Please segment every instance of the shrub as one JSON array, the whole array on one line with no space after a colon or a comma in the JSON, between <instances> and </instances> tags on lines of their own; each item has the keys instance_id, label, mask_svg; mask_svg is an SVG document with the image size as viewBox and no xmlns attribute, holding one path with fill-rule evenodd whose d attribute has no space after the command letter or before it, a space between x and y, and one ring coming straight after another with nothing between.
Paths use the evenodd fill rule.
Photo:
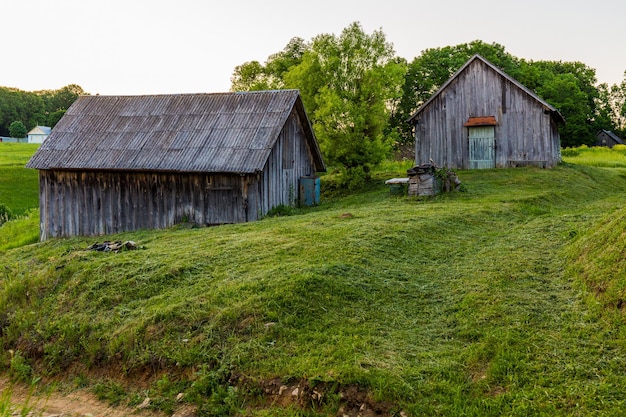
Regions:
<instances>
[{"instance_id":1,"label":"shrub","mask_svg":"<svg viewBox=\"0 0 626 417\"><path fill-rule=\"evenodd\" d=\"M9 374L12 379L19 382L28 383L32 381L33 376L33 372L31 367L20 351L11 352L10 367Z\"/></svg>"},{"instance_id":2,"label":"shrub","mask_svg":"<svg viewBox=\"0 0 626 417\"><path fill-rule=\"evenodd\" d=\"M579 156L581 152L580 148L564 148L563 150L562 148L561 155L564 157L572 157Z\"/></svg>"},{"instance_id":3,"label":"shrub","mask_svg":"<svg viewBox=\"0 0 626 417\"><path fill-rule=\"evenodd\" d=\"M281 204L270 209L266 215L266 217L270 217L289 216L294 214L294 208L290 206L284 205Z\"/></svg>"}]
</instances>

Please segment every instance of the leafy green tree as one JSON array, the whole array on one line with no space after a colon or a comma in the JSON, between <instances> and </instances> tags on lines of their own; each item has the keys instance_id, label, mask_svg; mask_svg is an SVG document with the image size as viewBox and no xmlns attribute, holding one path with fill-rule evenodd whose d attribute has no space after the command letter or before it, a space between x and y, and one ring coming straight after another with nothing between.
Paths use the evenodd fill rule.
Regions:
<instances>
[{"instance_id":1,"label":"leafy green tree","mask_svg":"<svg viewBox=\"0 0 626 417\"><path fill-rule=\"evenodd\" d=\"M278 88L282 88L285 86L284 79L285 74L292 68L300 64L306 51L310 50L310 45L301 38L297 37L293 37L288 43L284 49L278 53L271 55L268 59L265 67L267 75L272 80L272 84Z\"/></svg>"},{"instance_id":2,"label":"leafy green tree","mask_svg":"<svg viewBox=\"0 0 626 417\"><path fill-rule=\"evenodd\" d=\"M608 128L605 126L611 126L611 129L623 137L626 136L626 72L625 72L623 81L619 84L612 85L611 87L605 84L600 85L600 97L598 101L598 105L604 126L602 128Z\"/></svg>"},{"instance_id":3,"label":"leafy green tree","mask_svg":"<svg viewBox=\"0 0 626 417\"><path fill-rule=\"evenodd\" d=\"M61 109L63 110L58 110L48 114L46 120L46 126L50 127L54 127L59 121L67 111L66 109Z\"/></svg>"},{"instance_id":4,"label":"leafy green tree","mask_svg":"<svg viewBox=\"0 0 626 417\"><path fill-rule=\"evenodd\" d=\"M369 178L371 168L383 160L389 153L391 145L397 135L389 125L390 115L397 109L406 65L404 60L396 58L392 47L381 30L367 35L356 21L343 30L341 35L321 34L308 43L300 38L293 38L281 52L271 55L263 65L256 61L247 62L235 68L231 81L231 91L242 91L287 88L299 89L326 161L341 170L347 183L356 185Z\"/></svg>"},{"instance_id":5,"label":"leafy green tree","mask_svg":"<svg viewBox=\"0 0 626 417\"><path fill-rule=\"evenodd\" d=\"M626 135L626 71L624 74L624 79L619 85L615 85L612 89L612 94L614 106L614 120L618 129L619 129L622 136Z\"/></svg>"},{"instance_id":6,"label":"leafy green tree","mask_svg":"<svg viewBox=\"0 0 626 417\"><path fill-rule=\"evenodd\" d=\"M44 98L46 112L50 113L62 110L67 110L74 102L79 97L86 94L84 90L79 85L71 84L57 90L47 91L38 94L42 95Z\"/></svg>"},{"instance_id":7,"label":"leafy green tree","mask_svg":"<svg viewBox=\"0 0 626 417\"><path fill-rule=\"evenodd\" d=\"M10 124L18 119L23 122L25 126L34 126L41 123L45 120L45 110L43 100L38 95L12 88L0 87L0 132L3 134L8 134Z\"/></svg>"},{"instance_id":8,"label":"leafy green tree","mask_svg":"<svg viewBox=\"0 0 626 417\"><path fill-rule=\"evenodd\" d=\"M301 64L291 67L284 77L286 87L300 89L308 112L312 115L313 125L323 153L329 164L338 167L344 172L346 184L356 186L369 178L371 168L382 161L388 155L391 148L391 140L385 134L392 109L401 96L401 87L405 69L401 61L396 59L392 45L387 42L383 31L375 31L369 35L365 33L359 23L355 22L343 30L339 36L323 34L314 38L309 49L304 52Z\"/></svg>"},{"instance_id":9,"label":"leafy green tree","mask_svg":"<svg viewBox=\"0 0 626 417\"><path fill-rule=\"evenodd\" d=\"M44 101L46 115L43 123L47 126L54 127L56 124L78 97L86 94L84 90L78 85L74 84L70 84L58 90L46 90L36 92Z\"/></svg>"},{"instance_id":10,"label":"leafy green tree","mask_svg":"<svg viewBox=\"0 0 626 417\"><path fill-rule=\"evenodd\" d=\"M62 115L79 96L86 94L81 87L75 84L71 84L58 90L48 90L33 92L28 92L13 88L4 87L0 87L0 135L9 135L9 125L16 120L20 120L28 127L33 127L37 125L46 125L52 127L56 124Z\"/></svg>"},{"instance_id":11,"label":"leafy green tree","mask_svg":"<svg viewBox=\"0 0 626 417\"><path fill-rule=\"evenodd\" d=\"M231 91L254 91L285 88L284 74L302 61L302 57L305 51L309 48L303 39L294 36L281 52L271 55L263 65L257 61L250 61L236 67L231 78Z\"/></svg>"},{"instance_id":12,"label":"leafy green tree","mask_svg":"<svg viewBox=\"0 0 626 417\"><path fill-rule=\"evenodd\" d=\"M23 122L19 121L15 121L10 124L9 129L10 136L16 138L24 138L28 132Z\"/></svg>"},{"instance_id":13,"label":"leafy green tree","mask_svg":"<svg viewBox=\"0 0 626 417\"><path fill-rule=\"evenodd\" d=\"M614 117L614 109L613 111L611 88L605 83L598 85L598 97L596 101L596 114L594 120L594 125L598 128L595 130L605 129L615 131L617 130L617 118Z\"/></svg>"},{"instance_id":14,"label":"leafy green tree","mask_svg":"<svg viewBox=\"0 0 626 417\"><path fill-rule=\"evenodd\" d=\"M270 89L269 82L265 73L265 69L263 65L257 61L250 61L236 67L233 75L231 78L231 91L257 91Z\"/></svg>"},{"instance_id":15,"label":"leafy green tree","mask_svg":"<svg viewBox=\"0 0 626 417\"><path fill-rule=\"evenodd\" d=\"M594 144L596 132L600 127L598 123L599 111L597 105L600 94L597 84L595 69L591 68L580 62L541 61L522 63L518 80L527 87L534 90L541 97L559 110L566 120L566 124L560 127L561 142L563 147L568 147Z\"/></svg>"},{"instance_id":16,"label":"leafy green tree","mask_svg":"<svg viewBox=\"0 0 626 417\"><path fill-rule=\"evenodd\" d=\"M542 86L538 88L538 93L547 101L558 109L565 118L567 123L560 128L561 143L563 147L576 147L584 144L589 145L593 144L595 137L590 121L591 113L591 109L587 100L587 94L581 90L578 85L576 76L572 74L556 74L546 80Z\"/></svg>"}]
</instances>

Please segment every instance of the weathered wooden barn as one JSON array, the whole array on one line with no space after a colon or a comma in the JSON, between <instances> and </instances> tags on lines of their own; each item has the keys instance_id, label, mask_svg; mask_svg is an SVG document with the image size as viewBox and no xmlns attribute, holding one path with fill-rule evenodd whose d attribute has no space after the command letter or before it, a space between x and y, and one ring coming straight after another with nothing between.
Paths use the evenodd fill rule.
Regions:
<instances>
[{"instance_id":1,"label":"weathered wooden barn","mask_svg":"<svg viewBox=\"0 0 626 417\"><path fill-rule=\"evenodd\" d=\"M603 130L598 131L596 139L595 146L605 146L611 148L618 144L624 144L623 140L617 136L614 132L607 130Z\"/></svg>"},{"instance_id":2,"label":"weathered wooden barn","mask_svg":"<svg viewBox=\"0 0 626 417\"><path fill-rule=\"evenodd\" d=\"M565 122L558 110L540 98L530 90L479 55L475 55L466 63L428 100L408 119L415 127L415 155L416 165L433 162L439 166L458 169L471 169L524 166L529 165L553 168L560 160L560 141L558 125Z\"/></svg>"},{"instance_id":3,"label":"weathered wooden barn","mask_svg":"<svg viewBox=\"0 0 626 417\"><path fill-rule=\"evenodd\" d=\"M272 208L281 205L293 205L298 201L299 179L312 177L326 168L298 90L260 92L137 96L82 96L72 105L28 163L26 167L39 169L40 191L40 239L79 235L100 235L140 229L163 228L185 221L201 225L212 225L257 220Z\"/></svg>"}]
</instances>

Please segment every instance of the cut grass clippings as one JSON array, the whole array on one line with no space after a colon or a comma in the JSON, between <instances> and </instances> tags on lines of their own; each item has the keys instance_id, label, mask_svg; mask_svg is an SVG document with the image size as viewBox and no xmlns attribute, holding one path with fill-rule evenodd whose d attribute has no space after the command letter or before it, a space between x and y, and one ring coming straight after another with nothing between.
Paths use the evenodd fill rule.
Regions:
<instances>
[{"instance_id":1,"label":"cut grass clippings","mask_svg":"<svg viewBox=\"0 0 626 417\"><path fill-rule=\"evenodd\" d=\"M267 218L253 223L206 228L183 227L106 236L110 240L134 240L142 249L117 253L85 251L94 238L57 239L4 252L0 307L3 349L18 351L33 374L94 381L103 396L119 397L129 381L164 409L173 410L179 392L198 406L198 415L331 415L352 413L351 399L359 398L359 406L381 414L493 416L562 415L621 415L625 406L622 390L626 383L623 324L615 319L616 301L596 301L587 276L603 281L624 271L613 263L620 251L602 256L598 241L620 242L619 228L626 182L623 170L566 164L550 170L531 168L459 172L466 192L418 198L391 195L381 179L368 190L333 199L317 207L295 210L292 216ZM272 384L289 389L280 396L268 388ZM606 295L620 293L604 283ZM599 259L589 270L584 259Z\"/></svg>"}]
</instances>

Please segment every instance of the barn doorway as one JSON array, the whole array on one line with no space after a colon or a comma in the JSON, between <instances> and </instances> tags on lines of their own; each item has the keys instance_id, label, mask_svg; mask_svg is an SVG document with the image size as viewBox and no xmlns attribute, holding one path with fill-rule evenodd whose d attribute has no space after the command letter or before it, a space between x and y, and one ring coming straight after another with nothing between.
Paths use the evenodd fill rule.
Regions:
<instances>
[{"instance_id":1,"label":"barn doorway","mask_svg":"<svg viewBox=\"0 0 626 417\"><path fill-rule=\"evenodd\" d=\"M472 126L468 127L469 147L469 157L470 169L484 169L495 168L495 126Z\"/></svg>"}]
</instances>

